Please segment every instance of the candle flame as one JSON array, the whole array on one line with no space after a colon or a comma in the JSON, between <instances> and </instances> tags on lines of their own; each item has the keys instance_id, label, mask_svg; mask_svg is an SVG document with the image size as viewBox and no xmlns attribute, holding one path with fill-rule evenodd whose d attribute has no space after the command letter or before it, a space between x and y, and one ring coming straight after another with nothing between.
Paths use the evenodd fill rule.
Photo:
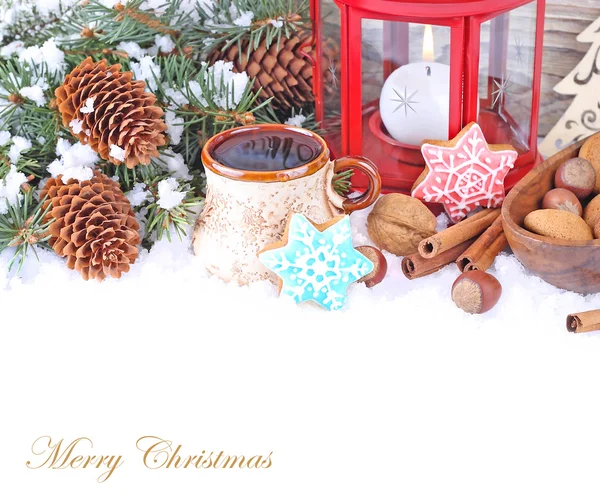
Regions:
<instances>
[{"instance_id":1,"label":"candle flame","mask_svg":"<svg viewBox=\"0 0 600 502\"><path fill-rule=\"evenodd\" d=\"M426 25L424 30L423 49L423 60L425 61L434 62L434 43L432 25Z\"/></svg>"}]
</instances>

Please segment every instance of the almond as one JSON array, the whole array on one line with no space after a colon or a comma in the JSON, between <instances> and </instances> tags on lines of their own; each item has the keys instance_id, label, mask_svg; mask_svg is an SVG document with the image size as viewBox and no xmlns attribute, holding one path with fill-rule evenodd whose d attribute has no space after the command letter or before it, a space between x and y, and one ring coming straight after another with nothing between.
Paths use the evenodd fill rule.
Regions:
<instances>
[{"instance_id":1,"label":"almond","mask_svg":"<svg viewBox=\"0 0 600 502\"><path fill-rule=\"evenodd\" d=\"M554 209L541 209L529 213L525 218L524 225L526 229L537 234L553 238L569 240L593 240L593 235L591 230L584 219L571 212Z\"/></svg>"},{"instance_id":2,"label":"almond","mask_svg":"<svg viewBox=\"0 0 600 502\"><path fill-rule=\"evenodd\" d=\"M600 194L591 200L588 204L584 210L583 214L583 218L590 227L594 228L600 216Z\"/></svg>"}]
</instances>

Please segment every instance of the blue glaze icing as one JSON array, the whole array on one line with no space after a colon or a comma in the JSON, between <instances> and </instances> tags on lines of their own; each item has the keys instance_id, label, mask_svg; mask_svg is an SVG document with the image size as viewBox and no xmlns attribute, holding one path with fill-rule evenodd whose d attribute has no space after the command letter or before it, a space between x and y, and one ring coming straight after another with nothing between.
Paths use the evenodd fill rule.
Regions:
<instances>
[{"instance_id":1,"label":"blue glaze icing","mask_svg":"<svg viewBox=\"0 0 600 502\"><path fill-rule=\"evenodd\" d=\"M292 297L297 303L313 301L329 310L338 310L345 304L348 286L371 273L374 267L373 263L353 247L350 218L346 216L321 233L303 214L292 214L288 234L288 243L283 247L263 252L259 257L262 263L281 278L283 282L281 294Z\"/></svg>"}]
</instances>

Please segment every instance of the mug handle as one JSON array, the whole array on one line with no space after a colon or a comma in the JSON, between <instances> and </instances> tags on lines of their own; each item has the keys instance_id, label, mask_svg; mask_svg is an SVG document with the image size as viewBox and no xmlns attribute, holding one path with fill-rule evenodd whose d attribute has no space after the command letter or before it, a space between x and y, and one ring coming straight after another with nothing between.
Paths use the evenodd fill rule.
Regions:
<instances>
[{"instance_id":1,"label":"mug handle","mask_svg":"<svg viewBox=\"0 0 600 502\"><path fill-rule=\"evenodd\" d=\"M367 176L369 184L366 190L360 197L352 198L339 196L334 190L332 185L328 186L335 196L330 193L330 199L333 204L347 214L366 208L373 204L379 197L381 190L381 179L377 167L369 160L360 156L349 156L337 159L333 161L333 173L337 173L349 169L355 169L361 172Z\"/></svg>"}]
</instances>

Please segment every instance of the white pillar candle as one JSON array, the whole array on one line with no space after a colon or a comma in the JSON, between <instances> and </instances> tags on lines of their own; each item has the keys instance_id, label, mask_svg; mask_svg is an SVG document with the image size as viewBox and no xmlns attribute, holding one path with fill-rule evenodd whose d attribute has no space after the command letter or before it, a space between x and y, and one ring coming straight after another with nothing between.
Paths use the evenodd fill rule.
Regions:
<instances>
[{"instance_id":1,"label":"white pillar candle","mask_svg":"<svg viewBox=\"0 0 600 502\"><path fill-rule=\"evenodd\" d=\"M380 110L381 118L388 132L396 141L410 145L420 145L424 139L448 140L449 127L450 66L440 63L424 61L416 63L407 64L395 70L385 81L380 98Z\"/></svg>"}]
</instances>

